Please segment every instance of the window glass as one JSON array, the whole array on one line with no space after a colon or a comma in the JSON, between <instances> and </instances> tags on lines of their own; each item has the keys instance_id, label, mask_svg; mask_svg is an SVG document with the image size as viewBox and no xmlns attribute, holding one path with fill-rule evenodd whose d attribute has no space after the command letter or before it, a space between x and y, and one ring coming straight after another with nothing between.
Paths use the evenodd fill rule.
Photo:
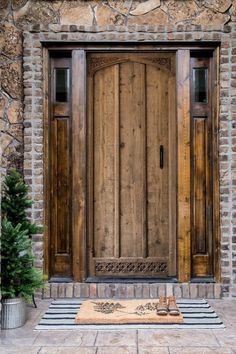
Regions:
<instances>
[{"instance_id":1,"label":"window glass","mask_svg":"<svg viewBox=\"0 0 236 354\"><path fill-rule=\"evenodd\" d=\"M69 69L67 68L59 68L55 69L55 100L58 102L68 102L69 98Z\"/></svg>"},{"instance_id":2,"label":"window glass","mask_svg":"<svg viewBox=\"0 0 236 354\"><path fill-rule=\"evenodd\" d=\"M194 68L193 70L193 74L194 94L194 101L200 103L207 103L208 101L207 93L208 89L208 69L206 68Z\"/></svg>"}]
</instances>

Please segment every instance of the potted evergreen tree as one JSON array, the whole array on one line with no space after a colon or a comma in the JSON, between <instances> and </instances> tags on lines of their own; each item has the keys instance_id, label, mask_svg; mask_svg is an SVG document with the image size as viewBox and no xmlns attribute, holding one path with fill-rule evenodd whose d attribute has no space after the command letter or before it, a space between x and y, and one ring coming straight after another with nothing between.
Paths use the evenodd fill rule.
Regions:
<instances>
[{"instance_id":1,"label":"potted evergreen tree","mask_svg":"<svg viewBox=\"0 0 236 354\"><path fill-rule=\"evenodd\" d=\"M26 320L26 302L30 301L36 289L40 288L43 284L43 280L41 272L33 267L33 261L34 259L32 251L31 235L40 231L40 228L35 224L31 224L27 217L26 211L32 205L32 201L28 197L28 187L24 182L20 173L15 170L10 170L7 175L3 184L2 207L1 247L1 285L2 307L2 328L8 329L22 326Z\"/></svg>"}]
</instances>

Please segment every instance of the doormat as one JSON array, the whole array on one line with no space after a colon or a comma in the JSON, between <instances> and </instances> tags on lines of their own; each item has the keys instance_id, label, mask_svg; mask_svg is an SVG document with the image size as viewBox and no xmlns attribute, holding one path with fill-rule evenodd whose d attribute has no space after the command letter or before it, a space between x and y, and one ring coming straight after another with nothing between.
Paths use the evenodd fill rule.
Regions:
<instances>
[{"instance_id":1,"label":"doormat","mask_svg":"<svg viewBox=\"0 0 236 354\"><path fill-rule=\"evenodd\" d=\"M106 324L138 324L177 323L183 323L183 317L181 313L177 316L173 316L169 314L162 316L156 314L158 304L158 300L154 299L131 299L129 300L87 300L83 302L76 316L75 321L78 324L99 324L97 325Z\"/></svg>"},{"instance_id":2,"label":"doormat","mask_svg":"<svg viewBox=\"0 0 236 354\"><path fill-rule=\"evenodd\" d=\"M53 300L46 312L43 316L39 323L35 328L37 330L63 330L96 329L113 330L122 329L195 329L219 329L226 328L213 309L205 299L197 299L193 300L187 299L178 299L177 303L183 316L183 323L179 324L136 324L104 325L87 325L75 324L75 318L81 306L84 301L76 299ZM156 301L153 298L152 301Z\"/></svg>"}]
</instances>

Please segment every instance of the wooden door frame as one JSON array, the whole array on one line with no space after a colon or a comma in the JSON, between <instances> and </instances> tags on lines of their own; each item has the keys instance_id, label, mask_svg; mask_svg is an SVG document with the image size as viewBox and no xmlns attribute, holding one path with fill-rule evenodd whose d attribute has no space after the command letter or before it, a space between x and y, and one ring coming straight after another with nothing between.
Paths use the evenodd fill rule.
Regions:
<instances>
[{"instance_id":1,"label":"wooden door frame","mask_svg":"<svg viewBox=\"0 0 236 354\"><path fill-rule=\"evenodd\" d=\"M214 74L213 123L213 221L214 247L215 251L214 258L214 272L216 281L220 283L220 238L219 215L219 179L218 156L218 118L219 76L218 72L219 64L219 47L215 45L208 46L161 44L131 44L111 43L107 44L101 43L89 43L81 45L77 43L60 45L56 43L47 45L43 49L44 95L44 175L45 227L44 232L45 236L44 249L44 272L49 276L49 256L50 238L49 221L50 215L49 211L50 205L49 201L50 191L48 172L49 151L48 142L48 136L49 104L48 100L49 86L48 75L49 51L72 50L72 142L72 218L73 280L78 281L85 281L87 276L86 270L86 152L87 135L86 124L86 51L103 51L107 52L118 51L140 52L145 51L157 52L162 51L175 51L177 63L176 68L177 136L177 174L178 178L177 186L177 277L179 282L187 282L191 280L191 245L190 232L191 228L190 201L190 83L189 75L190 55L190 50L196 50L209 49L213 51L214 63Z\"/></svg>"}]
</instances>

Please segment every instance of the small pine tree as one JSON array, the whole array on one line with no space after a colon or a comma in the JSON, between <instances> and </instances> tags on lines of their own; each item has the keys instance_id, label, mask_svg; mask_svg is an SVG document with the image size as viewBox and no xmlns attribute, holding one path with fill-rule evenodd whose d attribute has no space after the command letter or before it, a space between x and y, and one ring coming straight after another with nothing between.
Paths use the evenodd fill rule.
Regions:
<instances>
[{"instance_id":1,"label":"small pine tree","mask_svg":"<svg viewBox=\"0 0 236 354\"><path fill-rule=\"evenodd\" d=\"M32 243L30 237L33 234L38 232L42 229L35 224L31 224L27 217L26 210L32 205L32 201L28 197L28 187L24 182L20 173L15 170L10 170L7 175L3 184L2 209L1 246L1 290L3 298L23 297L26 301L30 299L36 289L40 288L43 284L43 280L41 272L33 267L33 263L34 257L32 251Z\"/></svg>"},{"instance_id":2,"label":"small pine tree","mask_svg":"<svg viewBox=\"0 0 236 354\"><path fill-rule=\"evenodd\" d=\"M34 258L32 252L32 244L30 239L26 230L22 230L20 224L13 226L11 222L4 219L2 220L1 245L1 292L3 298L8 298L21 297L28 301L30 300L36 289L40 288L43 284L42 276L39 270L35 269L32 265Z\"/></svg>"},{"instance_id":3,"label":"small pine tree","mask_svg":"<svg viewBox=\"0 0 236 354\"><path fill-rule=\"evenodd\" d=\"M3 184L2 209L2 215L15 226L20 223L21 225L21 230L26 230L29 236L38 232L42 229L35 224L31 224L27 217L26 210L32 206L32 201L28 197L28 187L25 183L20 173L12 168L8 173Z\"/></svg>"}]
</instances>

